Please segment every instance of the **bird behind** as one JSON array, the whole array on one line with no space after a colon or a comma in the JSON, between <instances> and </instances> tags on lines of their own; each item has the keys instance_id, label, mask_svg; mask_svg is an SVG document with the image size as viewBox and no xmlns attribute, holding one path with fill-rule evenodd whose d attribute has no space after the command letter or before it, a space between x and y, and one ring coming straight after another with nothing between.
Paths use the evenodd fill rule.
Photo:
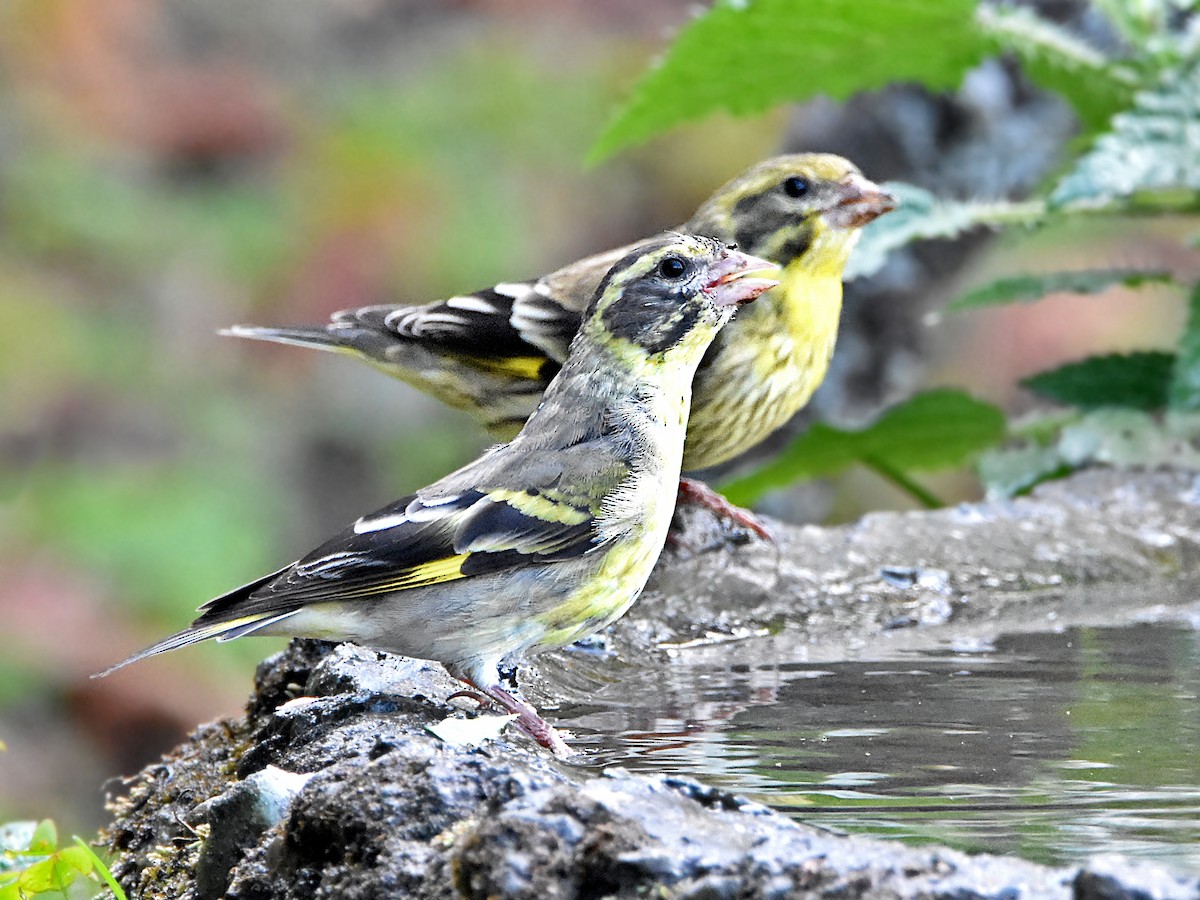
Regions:
<instances>
[{"instance_id":1,"label":"bird behind","mask_svg":"<svg viewBox=\"0 0 1200 900\"><path fill-rule=\"evenodd\" d=\"M718 189L678 231L711 237L783 266L783 283L744 312L715 341L698 370L684 456L683 471L696 471L724 463L765 439L804 406L824 378L836 339L842 296L841 276L861 226L893 208L895 200L841 157L827 154L796 154L762 161ZM534 280L501 283L480 291L421 306L371 306L337 312L327 325L273 328L238 325L225 331L230 335L337 351L356 357L472 415L497 438L510 438L529 416L564 359L584 309L607 270L639 243L588 257Z\"/></svg>"},{"instance_id":2,"label":"bird behind","mask_svg":"<svg viewBox=\"0 0 1200 900\"><path fill-rule=\"evenodd\" d=\"M289 635L352 641L378 649L442 662L451 673L518 715L517 724L554 752L566 754L566 745L529 705L501 686L498 669L531 653L572 643L619 618L640 593L663 546L674 506L694 372L710 342L738 307L779 283L748 275L776 267L703 237L675 236L641 245L612 266L597 288L563 364L534 414L514 439L428 487L368 515L297 562L206 603L192 625L109 669L208 639L226 640L251 634Z\"/></svg>"}]
</instances>

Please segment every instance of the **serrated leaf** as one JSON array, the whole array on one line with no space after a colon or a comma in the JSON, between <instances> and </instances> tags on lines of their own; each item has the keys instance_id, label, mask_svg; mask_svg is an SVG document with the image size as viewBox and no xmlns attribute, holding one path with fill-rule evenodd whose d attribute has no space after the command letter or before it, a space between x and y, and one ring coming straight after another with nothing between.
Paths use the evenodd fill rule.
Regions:
<instances>
[{"instance_id":1,"label":"serrated leaf","mask_svg":"<svg viewBox=\"0 0 1200 900\"><path fill-rule=\"evenodd\" d=\"M1161 31L1167 22L1194 3L1194 0L1139 0L1135 3L1128 0L1095 0L1095 5L1115 27L1117 31L1129 45L1144 46L1149 38Z\"/></svg>"},{"instance_id":2,"label":"serrated leaf","mask_svg":"<svg viewBox=\"0 0 1200 900\"><path fill-rule=\"evenodd\" d=\"M1183 333L1180 338L1168 396L1168 405L1174 410L1200 410L1200 282L1193 287L1189 303L1189 311Z\"/></svg>"},{"instance_id":3,"label":"serrated leaf","mask_svg":"<svg viewBox=\"0 0 1200 900\"><path fill-rule=\"evenodd\" d=\"M722 486L722 490L733 503L750 505L770 489L784 487L801 479L835 474L857 463L891 472L940 469L960 465L974 454L997 443L1004 436L1005 422L1003 413L995 407L955 390L934 390L917 395L887 411L867 429L851 431L816 423L790 445L772 464L751 475Z\"/></svg>"},{"instance_id":4,"label":"serrated leaf","mask_svg":"<svg viewBox=\"0 0 1200 900\"><path fill-rule=\"evenodd\" d=\"M975 0L922 0L905 3L861 3L842 0L724 0L682 28L663 61L642 78L633 95L591 149L591 162L680 124L720 111L742 116L760 112L779 102L803 100L819 93L838 99L898 81L919 82L935 90L956 87L965 72L981 61L993 47L973 23Z\"/></svg>"},{"instance_id":5,"label":"serrated leaf","mask_svg":"<svg viewBox=\"0 0 1200 900\"><path fill-rule=\"evenodd\" d=\"M1056 433L1048 436L1050 443L1045 445L1040 438L989 451L981 457L979 471L990 497L1023 494L1040 482L1098 464L1127 468L1167 466L1200 469L1200 412L1157 414L1133 409L1109 407L1090 411L1062 424Z\"/></svg>"},{"instance_id":6,"label":"serrated leaf","mask_svg":"<svg viewBox=\"0 0 1200 900\"><path fill-rule=\"evenodd\" d=\"M1065 462L1075 468L1094 463L1126 467L1138 467L1168 465L1194 469L1200 467L1200 453L1194 443L1200 435L1200 416L1194 413L1170 414L1163 417L1132 409L1108 408L1091 411L1078 421L1064 428L1058 443L1058 452Z\"/></svg>"},{"instance_id":7,"label":"serrated leaf","mask_svg":"<svg viewBox=\"0 0 1200 900\"><path fill-rule=\"evenodd\" d=\"M1199 61L1188 66L1169 69L1161 73L1157 87L1137 93L1131 109L1113 117L1111 132L1099 137L1094 148L1077 162L1073 170L1058 183L1050 197L1052 206L1100 208L1116 205L1139 193L1200 192L1200 65Z\"/></svg>"},{"instance_id":8,"label":"serrated leaf","mask_svg":"<svg viewBox=\"0 0 1200 900\"><path fill-rule=\"evenodd\" d=\"M1151 411L1164 408L1167 404L1175 358L1173 354L1154 351L1095 356L1023 379L1021 385L1047 399L1083 409L1114 407Z\"/></svg>"},{"instance_id":9,"label":"serrated leaf","mask_svg":"<svg viewBox=\"0 0 1200 900\"><path fill-rule=\"evenodd\" d=\"M978 464L979 475L986 487L989 497L1003 496L1010 497L1026 493L1041 482L1067 474L1073 469L1063 461L1056 447L1046 447L1035 444L991 449L982 454Z\"/></svg>"},{"instance_id":10,"label":"serrated leaf","mask_svg":"<svg viewBox=\"0 0 1200 900\"><path fill-rule=\"evenodd\" d=\"M977 227L1039 221L1044 211L1043 205L1037 201L1016 203L1005 201L962 201L938 197L925 189L903 182L889 182L885 186L899 201L894 211L869 223L865 228L846 269L845 280L872 275L883 266L890 252L918 240L953 237Z\"/></svg>"},{"instance_id":11,"label":"serrated leaf","mask_svg":"<svg viewBox=\"0 0 1200 900\"><path fill-rule=\"evenodd\" d=\"M1160 270L1124 269L1100 269L1028 274L998 280L969 292L947 306L947 311L957 311L1017 302L1031 302L1053 293L1097 294L1117 285L1134 288L1152 284L1171 283L1172 277L1168 270Z\"/></svg>"}]
</instances>

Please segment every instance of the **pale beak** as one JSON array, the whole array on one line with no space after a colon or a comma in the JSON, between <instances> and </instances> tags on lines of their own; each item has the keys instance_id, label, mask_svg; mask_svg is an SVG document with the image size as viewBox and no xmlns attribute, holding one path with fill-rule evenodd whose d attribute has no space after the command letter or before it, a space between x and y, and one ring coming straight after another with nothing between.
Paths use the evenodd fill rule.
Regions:
<instances>
[{"instance_id":1,"label":"pale beak","mask_svg":"<svg viewBox=\"0 0 1200 900\"><path fill-rule=\"evenodd\" d=\"M860 227L897 207L897 198L876 184L856 174L848 176L839 183L835 198L828 208L823 210L823 216L829 225L836 228L853 228Z\"/></svg>"},{"instance_id":2,"label":"pale beak","mask_svg":"<svg viewBox=\"0 0 1200 900\"><path fill-rule=\"evenodd\" d=\"M702 290L716 306L721 307L744 304L753 300L763 293L778 285L780 281L767 277L747 277L754 273L774 274L780 270L778 266L765 260L731 249L726 249L723 254L709 269L710 281Z\"/></svg>"}]
</instances>

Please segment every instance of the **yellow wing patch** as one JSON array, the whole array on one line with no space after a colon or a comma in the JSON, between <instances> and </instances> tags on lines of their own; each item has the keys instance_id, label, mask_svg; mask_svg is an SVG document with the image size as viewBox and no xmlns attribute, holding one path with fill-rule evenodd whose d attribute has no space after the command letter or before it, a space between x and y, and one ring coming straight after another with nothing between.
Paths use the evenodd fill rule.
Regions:
<instances>
[{"instance_id":1,"label":"yellow wing patch","mask_svg":"<svg viewBox=\"0 0 1200 900\"><path fill-rule=\"evenodd\" d=\"M506 503L523 514L543 521L571 525L583 524L593 518L589 512L564 502L559 502L542 495L533 495L525 491L517 491L497 489L488 491L488 497L493 500Z\"/></svg>"},{"instance_id":2,"label":"yellow wing patch","mask_svg":"<svg viewBox=\"0 0 1200 900\"><path fill-rule=\"evenodd\" d=\"M496 357L460 356L459 359L467 365L490 374L525 380L540 380L543 376L543 369L548 361L546 357L532 356Z\"/></svg>"},{"instance_id":3,"label":"yellow wing patch","mask_svg":"<svg viewBox=\"0 0 1200 900\"><path fill-rule=\"evenodd\" d=\"M331 593L329 600L363 597L445 582L463 578L462 566L471 554L463 553L430 561L402 571L394 578L384 581L380 581L357 589L341 592Z\"/></svg>"}]
</instances>

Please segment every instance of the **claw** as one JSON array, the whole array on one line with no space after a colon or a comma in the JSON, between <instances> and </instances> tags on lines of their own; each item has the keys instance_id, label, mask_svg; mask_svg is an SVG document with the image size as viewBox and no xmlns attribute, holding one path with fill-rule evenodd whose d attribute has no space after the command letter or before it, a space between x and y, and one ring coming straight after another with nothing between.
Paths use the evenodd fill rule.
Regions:
<instances>
[{"instance_id":1,"label":"claw","mask_svg":"<svg viewBox=\"0 0 1200 900\"><path fill-rule=\"evenodd\" d=\"M755 534L770 544L776 544L776 539L764 523L748 510L734 505L703 482L687 478L681 478L678 493L678 502L699 505L710 510L719 517L738 525Z\"/></svg>"},{"instance_id":2,"label":"claw","mask_svg":"<svg viewBox=\"0 0 1200 900\"><path fill-rule=\"evenodd\" d=\"M572 751L555 729L539 715L532 706L497 685L484 686L468 681L471 686L491 700L508 711L517 715L515 724L544 748L549 749L558 758L567 758L572 755ZM479 697L474 691L462 691L453 696L465 695Z\"/></svg>"},{"instance_id":3,"label":"claw","mask_svg":"<svg viewBox=\"0 0 1200 900\"><path fill-rule=\"evenodd\" d=\"M450 701L460 698L464 698L472 700L478 704L480 709L486 708L492 706L492 699L477 690L463 689L450 694L445 700Z\"/></svg>"}]
</instances>

